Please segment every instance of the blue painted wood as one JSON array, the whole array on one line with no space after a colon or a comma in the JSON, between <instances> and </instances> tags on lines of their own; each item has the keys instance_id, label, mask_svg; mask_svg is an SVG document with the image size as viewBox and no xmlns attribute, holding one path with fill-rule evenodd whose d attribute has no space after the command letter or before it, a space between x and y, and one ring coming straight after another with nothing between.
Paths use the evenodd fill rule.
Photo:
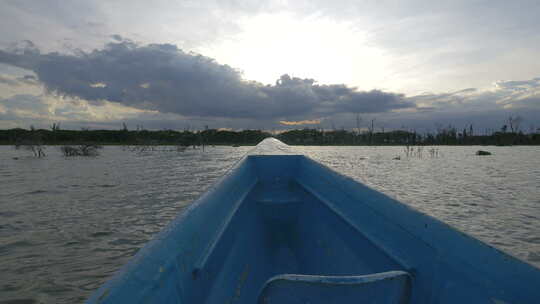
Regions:
<instances>
[{"instance_id":1,"label":"blue painted wood","mask_svg":"<svg viewBox=\"0 0 540 304\"><path fill-rule=\"evenodd\" d=\"M400 287L407 285L409 303L540 303L540 270L483 243L431 217L423 214L387 196L338 173L302 155L295 155L293 149L274 139L267 139L237 164L216 184L153 239L124 267L88 299L87 303L255 303L266 294L283 296L284 289L294 293L290 298L275 298L282 299L317 299L321 302L356 303L367 294L378 303L394 294L400 294ZM390 284L386 289L398 292L378 293L388 282L366 283L365 278L381 278L386 273L406 274L408 284ZM357 284L328 287L328 282L346 282L356 278Z\"/></svg>"}]
</instances>

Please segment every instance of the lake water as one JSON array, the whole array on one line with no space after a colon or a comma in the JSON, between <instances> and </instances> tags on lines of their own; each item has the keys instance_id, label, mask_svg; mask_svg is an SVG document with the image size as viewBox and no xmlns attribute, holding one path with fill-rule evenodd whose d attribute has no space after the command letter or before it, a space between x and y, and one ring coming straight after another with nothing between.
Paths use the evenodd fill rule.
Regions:
<instances>
[{"instance_id":1,"label":"lake water","mask_svg":"<svg viewBox=\"0 0 540 304\"><path fill-rule=\"evenodd\" d=\"M46 159L34 159L24 151L17 151L7 146L0 146L0 303L80 303L134 255L138 249L222 175L251 148L247 147L210 147L203 151L190 149L182 153L171 151L156 151L142 154L126 151L121 147L106 146L96 158L63 158L56 147L47 147ZM431 154L426 146L420 154L407 156L403 147L294 147L296 151L307 155L357 180L373 187L521 259L540 267L540 147L438 147ZM474 156L478 149L492 151L492 156Z\"/></svg>"}]
</instances>

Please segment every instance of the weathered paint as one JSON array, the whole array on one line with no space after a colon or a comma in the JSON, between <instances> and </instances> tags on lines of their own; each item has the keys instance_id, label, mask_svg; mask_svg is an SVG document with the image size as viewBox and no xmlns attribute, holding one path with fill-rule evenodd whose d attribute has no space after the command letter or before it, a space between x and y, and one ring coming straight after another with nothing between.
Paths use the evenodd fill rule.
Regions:
<instances>
[{"instance_id":1,"label":"weathered paint","mask_svg":"<svg viewBox=\"0 0 540 304\"><path fill-rule=\"evenodd\" d=\"M330 301L356 302L366 295L374 302L383 303L384 298L412 303L522 303L540 303L540 270L512 257L372 189L338 173L302 155L294 155L290 148L274 139L269 139L260 144L254 154L246 156L216 184L144 247L123 269L91 296L87 303L256 303L275 295L273 304L300 299L316 299L320 302ZM396 292L379 293L380 288ZM388 280L393 274L397 279L394 283Z\"/></svg>"}]
</instances>

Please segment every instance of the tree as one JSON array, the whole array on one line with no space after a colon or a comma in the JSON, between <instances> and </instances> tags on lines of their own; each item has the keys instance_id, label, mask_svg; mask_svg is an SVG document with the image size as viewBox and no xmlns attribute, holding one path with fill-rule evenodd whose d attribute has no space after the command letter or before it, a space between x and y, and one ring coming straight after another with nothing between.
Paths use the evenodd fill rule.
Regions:
<instances>
[{"instance_id":1,"label":"tree","mask_svg":"<svg viewBox=\"0 0 540 304\"><path fill-rule=\"evenodd\" d=\"M54 132L60 130L60 123L53 123L50 128L52 128L50 129Z\"/></svg>"},{"instance_id":2,"label":"tree","mask_svg":"<svg viewBox=\"0 0 540 304\"><path fill-rule=\"evenodd\" d=\"M522 117L518 115L514 116L510 115L508 119L508 124L512 133L516 133L519 132L520 126L523 121L523 119Z\"/></svg>"},{"instance_id":3,"label":"tree","mask_svg":"<svg viewBox=\"0 0 540 304\"><path fill-rule=\"evenodd\" d=\"M373 144L373 137L374 127L374 123L375 119L371 119L371 126L368 126L369 131L370 143L371 144Z\"/></svg>"},{"instance_id":4,"label":"tree","mask_svg":"<svg viewBox=\"0 0 540 304\"><path fill-rule=\"evenodd\" d=\"M356 119L356 132L358 136L360 133L360 127L361 119L359 114L357 112Z\"/></svg>"}]
</instances>

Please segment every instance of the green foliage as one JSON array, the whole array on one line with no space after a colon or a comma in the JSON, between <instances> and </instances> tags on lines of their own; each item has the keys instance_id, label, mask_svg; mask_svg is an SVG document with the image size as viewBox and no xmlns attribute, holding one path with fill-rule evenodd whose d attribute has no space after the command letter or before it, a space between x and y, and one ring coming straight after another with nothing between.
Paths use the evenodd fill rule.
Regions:
<instances>
[{"instance_id":1,"label":"green foliage","mask_svg":"<svg viewBox=\"0 0 540 304\"><path fill-rule=\"evenodd\" d=\"M180 146L203 145L255 145L265 138L270 136L270 134L259 130L245 130L236 132L232 131L210 129L202 131L184 131L164 130L150 131L146 130L130 131L126 129L120 130L66 130L62 129L46 130L42 129L38 130L28 130L17 128L18 129L0 130L0 144L8 144L13 145L24 139L35 137L35 134L39 134L41 143L49 145L69 145L85 143L89 143L131 145L175 145Z\"/></svg>"},{"instance_id":2,"label":"green foliage","mask_svg":"<svg viewBox=\"0 0 540 304\"><path fill-rule=\"evenodd\" d=\"M465 130L459 134L455 127L450 126L447 128L439 128L436 133L419 134L413 131L396 130L387 132L369 132L361 133L342 130L328 131L313 129L293 130L282 133L277 136L279 139L288 144L295 145L540 145L540 133L524 134L520 132L516 133L510 133L496 132L490 135L474 135L470 128L469 133Z\"/></svg>"},{"instance_id":3,"label":"green foliage","mask_svg":"<svg viewBox=\"0 0 540 304\"><path fill-rule=\"evenodd\" d=\"M39 138L39 144L56 145L91 144L112 144L142 146L165 145L172 145L183 147L205 145L254 145L272 134L258 130L230 131L226 130L208 129L202 131L146 130L129 130L125 128L121 130L66 130L55 127L51 130L27 130L18 128L6 130L0 130L0 144L8 144L13 145L33 139ZM540 145L540 132L527 134L519 132L495 132L490 135L475 135L469 130L458 132L456 128L450 126L446 128L439 128L436 133L420 134L413 131L398 130L383 132L366 132L362 133L343 130L335 130L329 131L317 129L290 130L279 134L277 138L288 144L295 145Z\"/></svg>"}]
</instances>

